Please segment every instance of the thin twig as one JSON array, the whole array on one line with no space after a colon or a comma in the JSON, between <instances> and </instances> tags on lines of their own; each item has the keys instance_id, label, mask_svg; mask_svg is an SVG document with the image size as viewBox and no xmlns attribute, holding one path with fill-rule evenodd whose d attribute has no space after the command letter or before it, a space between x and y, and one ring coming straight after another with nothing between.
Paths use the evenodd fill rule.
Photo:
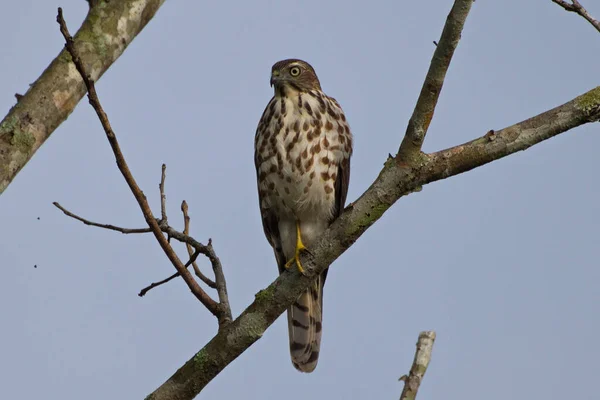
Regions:
<instances>
[{"instance_id":1,"label":"thin twig","mask_svg":"<svg viewBox=\"0 0 600 400\"><path fill-rule=\"evenodd\" d=\"M93 226L115 231L125 234L129 234L150 233L152 229L148 228L135 228L137 229L124 228L109 224L102 224L90 221L75 214L69 211L62 206L57 202L53 202L53 205L60 209L64 214L81 222L89 226Z\"/></svg>"},{"instance_id":2,"label":"thin twig","mask_svg":"<svg viewBox=\"0 0 600 400\"><path fill-rule=\"evenodd\" d=\"M57 202L54 202L53 205L60 209L64 214L81 222L87 225L120 232L125 234L146 233L152 233L152 228L125 228L109 224L103 224L91 221L80 216L68 210ZM164 233L180 242L188 244L205 256L210 257L210 251L207 246L196 240L192 237L183 233L177 231L167 224L161 223L161 220L156 220L159 225L160 230Z\"/></svg>"},{"instance_id":3,"label":"thin twig","mask_svg":"<svg viewBox=\"0 0 600 400\"><path fill-rule=\"evenodd\" d=\"M560 6L567 11L576 13L585 19L600 33L600 22L591 16L588 11L584 8L578 0L572 0L571 3L563 0L551 0L555 3Z\"/></svg>"},{"instance_id":4,"label":"thin twig","mask_svg":"<svg viewBox=\"0 0 600 400\"><path fill-rule=\"evenodd\" d=\"M87 88L89 101L96 112L105 132L115 157L117 165L138 203L146 221L163 250L176 269L180 274L194 295L206 308L218 318L220 327L222 327L227 316L222 311L222 307L216 302L203 290L185 267L164 236L158 223L152 212L144 194L137 184L124 158L117 139L106 114L101 105L96 92L94 84L91 78L86 72L83 64L74 45L74 41L69 32L63 17L62 9L59 7L57 18L61 32L66 42L66 48L70 55Z\"/></svg>"},{"instance_id":5,"label":"thin twig","mask_svg":"<svg viewBox=\"0 0 600 400\"><path fill-rule=\"evenodd\" d=\"M164 189L165 189L166 169L166 164L163 163L162 165L161 180L159 186L160 195L161 201L161 222L165 224L169 223L168 222L166 211L166 197Z\"/></svg>"},{"instance_id":6,"label":"thin twig","mask_svg":"<svg viewBox=\"0 0 600 400\"><path fill-rule=\"evenodd\" d=\"M103 224L91 221L80 216L66 209L57 202L54 202L53 205L60 209L64 214L81 222L87 225L120 232L125 234L144 233L152 233L152 228L125 228L109 224ZM189 236L177 231L167 224L161 223L161 220L156 220L160 230L169 236L174 238L180 242L191 245L194 249L199 250L201 254L208 256L209 252L207 246Z\"/></svg>"},{"instance_id":7,"label":"thin twig","mask_svg":"<svg viewBox=\"0 0 600 400\"><path fill-rule=\"evenodd\" d=\"M216 289L216 283L210 279L203 274L195 261L191 264L197 277L210 287ZM189 232L190 218L188 214L188 206L185 200L182 203L181 208L184 218L184 228L183 233L189 236ZM188 243L186 243L186 247L189 255L191 256L194 252L194 248Z\"/></svg>"},{"instance_id":8,"label":"thin twig","mask_svg":"<svg viewBox=\"0 0 600 400\"><path fill-rule=\"evenodd\" d=\"M231 322L232 316L228 296L226 283L222 265L212 246L212 239L209 238L208 244L202 249L206 252L202 253L207 257L208 257L211 263L215 277L215 281L214 282L209 279L201 272L196 263L193 263L195 273L199 278L209 286L216 289L219 298L219 302L223 308L223 311ZM186 201L184 200L181 205L181 209L184 216L184 234L189 237L190 218L188 212L188 206ZM186 243L188 253L192 250L189 243Z\"/></svg>"},{"instance_id":9,"label":"thin twig","mask_svg":"<svg viewBox=\"0 0 600 400\"><path fill-rule=\"evenodd\" d=\"M398 159L406 163L415 160L419 155L441 91L448 68L455 50L461 37L461 33L472 4L474 0L456 0L449 14L439 41L436 46L431 63L414 110L408 124L406 132L399 149Z\"/></svg>"},{"instance_id":10,"label":"thin twig","mask_svg":"<svg viewBox=\"0 0 600 400\"><path fill-rule=\"evenodd\" d=\"M150 290L156 287L164 284L170 281L175 278L180 276L179 272L177 272L167 278L157 282L152 283L148 286L144 288L139 292L138 296L142 297ZM191 264L195 263L196 260L200 253L201 252L197 251L190 254L190 259L186 262L185 266L186 268Z\"/></svg>"},{"instance_id":11,"label":"thin twig","mask_svg":"<svg viewBox=\"0 0 600 400\"><path fill-rule=\"evenodd\" d=\"M208 243L206 247L208 252L207 256L209 259L213 268L214 273L215 277L216 288L220 303L223 309L223 312L230 323L232 320L232 315L228 297L226 282L221 262L214 250L212 244L212 240L213 239L209 238Z\"/></svg>"},{"instance_id":12,"label":"thin twig","mask_svg":"<svg viewBox=\"0 0 600 400\"><path fill-rule=\"evenodd\" d=\"M436 335L434 331L425 331L420 333L416 346L417 348L412 366L408 375L403 375L399 380L406 382L400 397L400 400L414 400L416 396L421 383L428 367L431 357L432 350Z\"/></svg>"}]
</instances>

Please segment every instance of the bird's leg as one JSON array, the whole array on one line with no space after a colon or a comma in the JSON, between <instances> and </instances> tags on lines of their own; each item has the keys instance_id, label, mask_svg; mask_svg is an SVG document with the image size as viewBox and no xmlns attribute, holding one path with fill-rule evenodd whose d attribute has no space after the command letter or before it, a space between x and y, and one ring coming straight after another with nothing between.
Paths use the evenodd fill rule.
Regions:
<instances>
[{"instance_id":1,"label":"bird's leg","mask_svg":"<svg viewBox=\"0 0 600 400\"><path fill-rule=\"evenodd\" d=\"M300 251L307 250L302 241L301 236L300 224L299 221L296 221L297 238L296 243L295 254L293 258L288 261L285 265L286 270L290 266L295 263L300 273L304 274L304 270L301 264L300 257Z\"/></svg>"}]
</instances>

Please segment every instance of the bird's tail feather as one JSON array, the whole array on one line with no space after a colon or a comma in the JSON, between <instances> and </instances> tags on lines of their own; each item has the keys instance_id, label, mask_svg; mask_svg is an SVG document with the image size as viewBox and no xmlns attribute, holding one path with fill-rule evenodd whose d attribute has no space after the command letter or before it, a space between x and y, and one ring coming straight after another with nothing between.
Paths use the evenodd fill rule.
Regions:
<instances>
[{"instance_id":1,"label":"bird's tail feather","mask_svg":"<svg viewBox=\"0 0 600 400\"><path fill-rule=\"evenodd\" d=\"M324 275L318 277L306 292L302 293L293 305L287 310L291 359L295 368L302 372L312 372L316 367L320 350L322 327L323 293Z\"/></svg>"}]
</instances>

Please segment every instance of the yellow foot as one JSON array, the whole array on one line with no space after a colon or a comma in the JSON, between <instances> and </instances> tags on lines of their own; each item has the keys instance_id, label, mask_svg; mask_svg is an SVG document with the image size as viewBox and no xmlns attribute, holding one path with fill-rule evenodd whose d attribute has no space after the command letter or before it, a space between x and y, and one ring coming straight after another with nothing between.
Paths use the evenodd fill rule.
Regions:
<instances>
[{"instance_id":1,"label":"yellow foot","mask_svg":"<svg viewBox=\"0 0 600 400\"><path fill-rule=\"evenodd\" d=\"M301 263L300 259L300 255L301 251L307 250L302 241L301 236L300 226L299 222L296 222L297 234L297 239L296 243L295 254L293 258L286 262L285 267L286 269L290 267L295 263L300 273L304 275L304 270Z\"/></svg>"}]
</instances>

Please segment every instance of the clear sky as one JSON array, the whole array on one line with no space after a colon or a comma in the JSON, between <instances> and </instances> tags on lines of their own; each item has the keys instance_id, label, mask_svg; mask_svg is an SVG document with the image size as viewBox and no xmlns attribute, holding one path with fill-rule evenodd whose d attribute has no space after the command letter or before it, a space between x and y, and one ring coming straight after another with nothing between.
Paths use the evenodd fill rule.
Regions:
<instances>
[{"instance_id":1,"label":"clear sky","mask_svg":"<svg viewBox=\"0 0 600 400\"><path fill-rule=\"evenodd\" d=\"M600 328L599 189L598 172L599 124L582 127L477 170L424 187L422 192L403 198L334 264L325 287L323 341L319 366L311 375L297 373L289 360L286 318L280 318L261 339L215 379L198 398L395 399L403 387L397 379L410 368L419 331L433 329L438 335L430 368L419 393L420 399L596 399ZM180 228L180 200L189 202L193 235L202 242L211 237L225 268L233 311L237 316L277 275L276 263L261 228L255 183L253 140L257 123L272 93L268 80L272 63L285 58L302 58L314 65L326 93L340 100L354 133L355 145L348 201L356 199L376 177L388 154L397 151L452 0L409 1L204 2L181 0L169 1L98 84L98 91L134 174L157 212L161 162L168 164L167 195L170 223ZM174 272L172 267L151 235L127 236L90 227L68 218L52 206L53 200L91 220L141 228L145 221L119 172L94 112L84 99L0 197L0 381L5 399L140 399L156 388L215 334L216 322L179 279L138 298L139 289ZM538 1L476 1L452 63L424 149L429 152L452 146L512 124L563 103L599 84L600 34L581 18L565 12L549 0ZM24 93L64 45L54 17L59 4L73 33L86 15L87 3L82 0L40 1L2 2L0 98L0 114L5 115L14 103L14 93ZM599 19L600 3L588 0L583 3Z\"/></svg>"}]
</instances>

